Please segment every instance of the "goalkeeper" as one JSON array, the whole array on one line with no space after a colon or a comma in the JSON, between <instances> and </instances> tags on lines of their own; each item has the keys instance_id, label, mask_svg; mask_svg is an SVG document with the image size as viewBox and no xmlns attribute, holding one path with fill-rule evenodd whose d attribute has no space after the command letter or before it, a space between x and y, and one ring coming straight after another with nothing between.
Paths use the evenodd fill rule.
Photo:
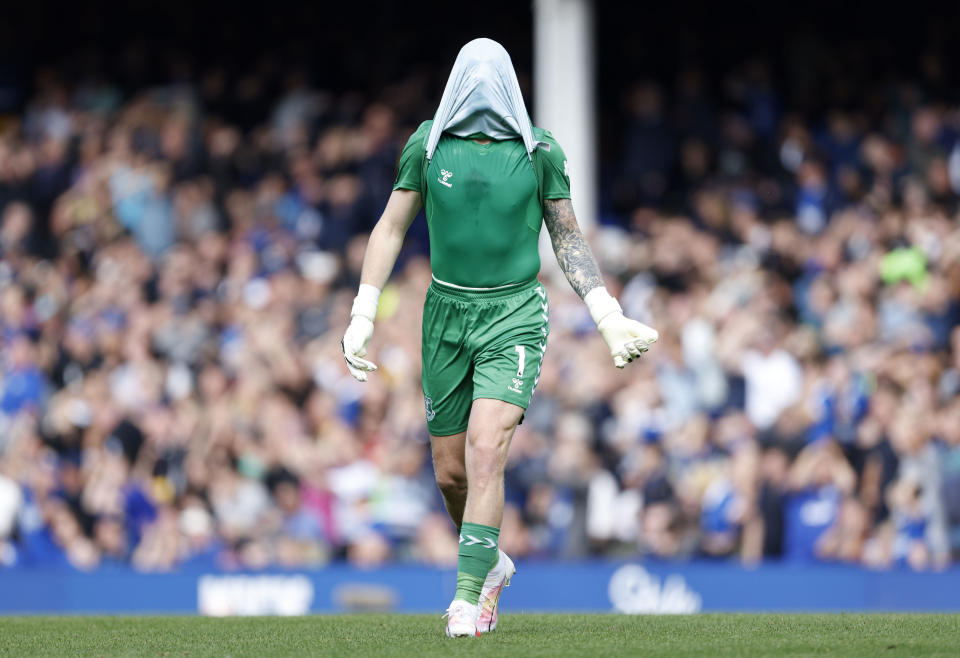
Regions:
<instances>
[{"instance_id":1,"label":"goalkeeper","mask_svg":"<svg viewBox=\"0 0 960 658\"><path fill-rule=\"evenodd\" d=\"M538 239L542 224L546 224L558 262L571 286L583 298L619 369L642 354L659 336L654 329L625 317L619 304L605 289L598 266L580 230L572 208L566 159L550 132L531 126L509 55L500 44L479 38L465 45L457 57L433 121L425 121L410 138L401 154L394 191L369 239L350 322L343 338L343 353L352 376L363 382L377 366L363 358L372 335L379 296L392 270L406 231L423 203L428 223L433 279L424 303L422 341L422 382L436 478L451 517L460 531L457 589L447 613L447 636L473 636L496 628L498 597L515 571L510 558L497 549L504 502L504 471L510 442L536 387L549 331L547 294L536 278L540 269Z\"/></svg>"}]
</instances>

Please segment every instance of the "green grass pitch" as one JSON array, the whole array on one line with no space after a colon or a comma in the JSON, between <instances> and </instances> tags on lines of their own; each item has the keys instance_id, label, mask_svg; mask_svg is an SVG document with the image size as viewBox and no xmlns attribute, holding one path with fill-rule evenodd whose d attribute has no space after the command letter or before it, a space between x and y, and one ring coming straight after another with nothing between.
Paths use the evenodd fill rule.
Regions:
<instances>
[{"instance_id":1,"label":"green grass pitch","mask_svg":"<svg viewBox=\"0 0 960 658\"><path fill-rule=\"evenodd\" d=\"M826 615L768 614L708 614L692 616L655 616L510 614L502 616L500 629L480 638L444 638L440 615L392 615L372 614L289 618L115 617L0 617L0 656L351 656L479 657L598 656L735 656L808 655L905 656L960 655L960 615L847 614Z\"/></svg>"}]
</instances>

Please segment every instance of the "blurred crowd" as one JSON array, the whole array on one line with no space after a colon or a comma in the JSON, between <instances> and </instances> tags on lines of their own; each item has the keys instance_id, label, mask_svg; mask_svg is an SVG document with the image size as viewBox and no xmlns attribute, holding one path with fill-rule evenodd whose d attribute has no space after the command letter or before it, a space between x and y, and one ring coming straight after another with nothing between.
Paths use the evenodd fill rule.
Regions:
<instances>
[{"instance_id":1,"label":"blurred crowd","mask_svg":"<svg viewBox=\"0 0 960 658\"><path fill-rule=\"evenodd\" d=\"M430 273L422 218L415 223L382 302L370 356L381 368L365 385L350 378L338 346L356 289L366 238L390 191L399 150L416 125L432 114L432 91L420 76L399 82L376 99L313 89L304 75L261 70L238 77L213 69L188 82L128 91L99 78L66 84L52 71L40 72L25 111L0 123L0 566L93 568L126 565L149 572L185 568L312 567L339 560L367 566L395 560L455 565L458 542L433 480L419 371L420 315ZM691 68L671 84L639 83L628 93L615 147L603 152L602 221L589 235L609 285L629 314L658 328L662 339L647 356L621 372L615 369L584 307L545 251L543 277L551 298L551 340L537 392L510 450L501 546L516 558L608 556L859 563L872 567L943 568L960 552L960 233L960 107L926 96L921 85L892 82L874 102L803 113L788 107L768 66L756 61L730 73L718 94Z\"/></svg>"}]
</instances>

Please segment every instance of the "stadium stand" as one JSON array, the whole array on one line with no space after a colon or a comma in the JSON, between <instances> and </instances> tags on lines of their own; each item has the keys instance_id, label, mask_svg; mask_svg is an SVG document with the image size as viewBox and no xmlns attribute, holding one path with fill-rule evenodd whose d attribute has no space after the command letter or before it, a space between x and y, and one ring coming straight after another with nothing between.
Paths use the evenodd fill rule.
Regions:
<instances>
[{"instance_id":1,"label":"stadium stand","mask_svg":"<svg viewBox=\"0 0 960 658\"><path fill-rule=\"evenodd\" d=\"M340 561L367 566L397 561L455 565L458 542L432 480L419 377L419 307L397 299L421 299L430 279L424 223L418 219L383 301L372 352L382 371L362 386L347 375L339 348L366 238L390 190L399 149L416 124L431 113L436 83L421 73L392 83L388 98L315 88L304 75L259 68L238 76L213 66L182 82L132 88L110 78L64 79L57 70L41 70L25 108L0 128L0 566L95 568L116 564L157 572L192 565L214 568L310 567ZM586 310L565 284L548 279L552 330L541 382L512 448L501 546L517 558L609 556L834 562L923 570L947 566L960 550L960 234L960 108L937 92L944 61L931 54L923 78L878 80L858 96L815 111L797 104L770 63L756 59L725 73L722 94L693 66L672 82L641 82L632 87L616 120L622 138L604 141L601 222L591 236L598 258L629 314L658 328L662 340L641 363L615 374ZM829 69L840 88L844 72Z\"/></svg>"}]
</instances>

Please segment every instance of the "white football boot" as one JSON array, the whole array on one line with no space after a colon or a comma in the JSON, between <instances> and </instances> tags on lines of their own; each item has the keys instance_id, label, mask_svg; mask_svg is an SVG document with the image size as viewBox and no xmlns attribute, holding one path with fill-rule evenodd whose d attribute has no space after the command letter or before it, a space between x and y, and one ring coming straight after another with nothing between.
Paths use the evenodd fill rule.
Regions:
<instances>
[{"instance_id":1,"label":"white football boot","mask_svg":"<svg viewBox=\"0 0 960 658\"><path fill-rule=\"evenodd\" d=\"M471 605L470 603L460 600L454 600L448 608L444 616L447 618L446 631L447 637L479 637L481 633L477 629L477 620L480 608L479 605Z\"/></svg>"},{"instance_id":2,"label":"white football boot","mask_svg":"<svg viewBox=\"0 0 960 658\"><path fill-rule=\"evenodd\" d=\"M504 588L510 585L511 578L516 572L515 565L508 555L500 550L497 564L491 569L485 580L479 601L480 612L476 624L478 633L486 633L496 629L498 621L498 607L499 599Z\"/></svg>"}]
</instances>

